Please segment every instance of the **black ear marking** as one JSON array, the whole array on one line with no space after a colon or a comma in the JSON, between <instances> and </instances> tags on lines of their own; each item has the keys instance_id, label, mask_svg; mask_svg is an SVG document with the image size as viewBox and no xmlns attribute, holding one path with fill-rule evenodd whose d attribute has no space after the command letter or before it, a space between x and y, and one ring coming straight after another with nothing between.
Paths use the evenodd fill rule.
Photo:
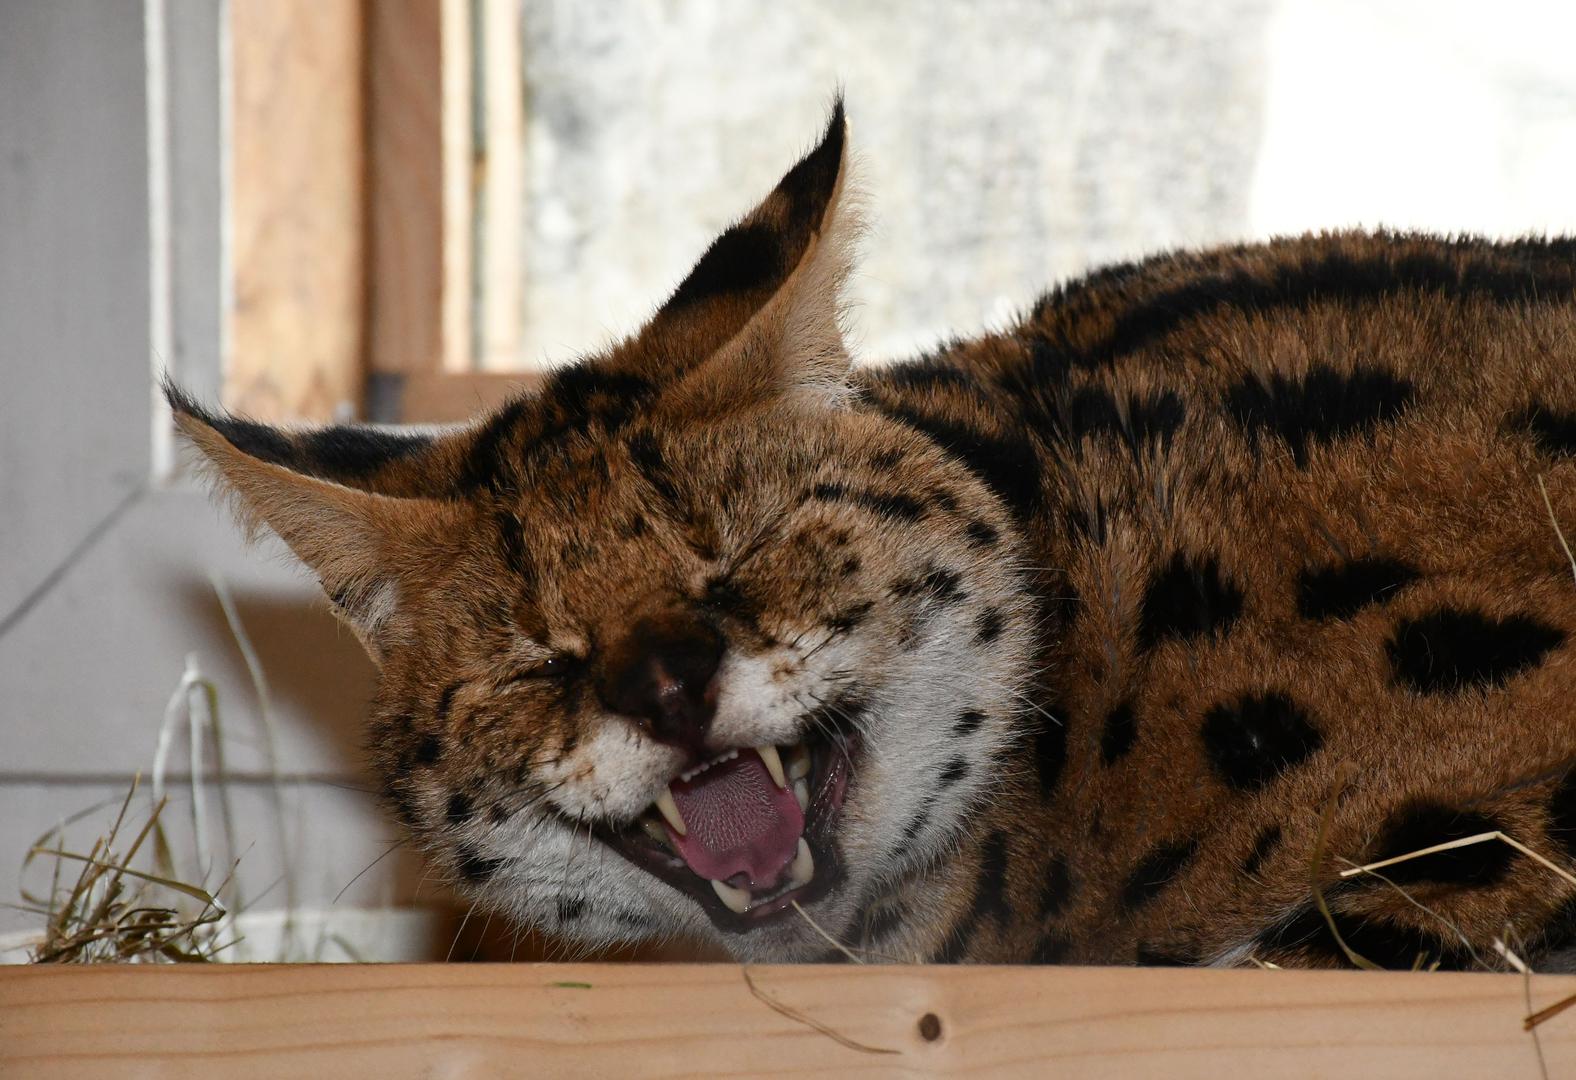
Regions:
<instances>
[{"instance_id":1,"label":"black ear marking","mask_svg":"<svg viewBox=\"0 0 1576 1080\"><path fill-rule=\"evenodd\" d=\"M710 301L754 294L778 287L804 256L813 236L823 227L841 175L846 129L843 101L838 97L820 143L786 173L770 197L742 221L726 230L710 245L661 310L664 316L676 315ZM780 196L781 206L773 206Z\"/></svg>"}]
</instances>

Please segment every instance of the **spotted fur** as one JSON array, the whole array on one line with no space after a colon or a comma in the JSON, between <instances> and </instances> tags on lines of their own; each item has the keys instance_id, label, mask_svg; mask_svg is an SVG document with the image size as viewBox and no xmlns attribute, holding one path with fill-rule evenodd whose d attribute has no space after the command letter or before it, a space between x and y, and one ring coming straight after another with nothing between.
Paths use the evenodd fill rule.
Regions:
<instances>
[{"instance_id":1,"label":"spotted fur","mask_svg":"<svg viewBox=\"0 0 1576 1080\"><path fill-rule=\"evenodd\" d=\"M719 657L708 749L792 742L816 728L858 734L861 748L841 818L825 837L827 887L807 908L823 930L884 957L963 961L1318 965L1494 966L1493 939L1507 935L1533 960L1569 948L1576 896L1561 879L1498 841L1459 848L1349 879L1339 869L1498 829L1576 867L1575 583L1538 486L1543 478L1556 522L1576 525L1576 242L1340 233L1155 258L1108 268L1053 290L1012 326L895 366L851 368L837 303L855 234L840 105L823 139L769 197L717 240L646 328L459 432L394 436L350 427L290 433L206 410L170 389L178 419L252 520L277 532L313 571L382 666L369 740L390 807L445 873L486 907L589 944L677 933L718 941L743 959L817 959L826 942L796 916L732 928L609 846L683 766L686 755L607 703L606 668L640 643L632 628L677 620Z\"/></svg>"}]
</instances>

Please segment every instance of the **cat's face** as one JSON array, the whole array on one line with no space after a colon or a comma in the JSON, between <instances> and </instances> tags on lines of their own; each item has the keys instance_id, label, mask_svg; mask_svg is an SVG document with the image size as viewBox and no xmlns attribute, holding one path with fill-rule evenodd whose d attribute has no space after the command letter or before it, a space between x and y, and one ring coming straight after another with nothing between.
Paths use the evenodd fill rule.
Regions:
<instances>
[{"instance_id":1,"label":"cat's face","mask_svg":"<svg viewBox=\"0 0 1576 1080\"><path fill-rule=\"evenodd\" d=\"M382 665L370 745L392 806L441 868L484 906L559 935L597 943L683 933L715 939L741 958L803 959L827 948L795 904L832 935L847 936L863 898L938 855L997 784L1034 630L1009 518L977 479L910 429L867 412L849 392L835 297L843 276L845 155L840 111L824 140L754 213L721 237L648 328L615 351L555 375L539 393L454 436L403 441L349 433L283 434L206 413L175 396L180 420L253 515L277 531L314 570Z\"/></svg>"}]
</instances>

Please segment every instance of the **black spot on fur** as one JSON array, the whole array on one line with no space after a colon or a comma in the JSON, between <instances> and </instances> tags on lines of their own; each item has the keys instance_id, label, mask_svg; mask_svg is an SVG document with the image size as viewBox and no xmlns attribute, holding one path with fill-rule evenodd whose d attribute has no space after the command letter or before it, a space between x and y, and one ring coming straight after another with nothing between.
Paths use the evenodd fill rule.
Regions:
<instances>
[{"instance_id":1,"label":"black spot on fur","mask_svg":"<svg viewBox=\"0 0 1576 1080\"><path fill-rule=\"evenodd\" d=\"M522 527L518 516L513 513L498 513L493 518L499 534L499 556L508 568L524 572L526 568L525 549Z\"/></svg>"},{"instance_id":2,"label":"black spot on fur","mask_svg":"<svg viewBox=\"0 0 1576 1080\"><path fill-rule=\"evenodd\" d=\"M503 864L503 860L494 858L484 857L472 849L463 846L458 849L457 867L462 877L469 883L478 884L488 880Z\"/></svg>"},{"instance_id":3,"label":"black spot on fur","mask_svg":"<svg viewBox=\"0 0 1576 1080\"><path fill-rule=\"evenodd\" d=\"M904 830L903 836L906 843L913 843L929 824L930 816L928 811L921 810L908 824Z\"/></svg>"},{"instance_id":4,"label":"black spot on fur","mask_svg":"<svg viewBox=\"0 0 1576 1080\"><path fill-rule=\"evenodd\" d=\"M501 824L507 821L511 814L510 809L501 803L495 803L488 807L488 818L490 822L496 825Z\"/></svg>"},{"instance_id":5,"label":"black spot on fur","mask_svg":"<svg viewBox=\"0 0 1576 1080\"><path fill-rule=\"evenodd\" d=\"M870 913L864 921L861 941L865 944L872 944L887 938L901 926L905 915L903 905L889 902Z\"/></svg>"},{"instance_id":6,"label":"black spot on fur","mask_svg":"<svg viewBox=\"0 0 1576 1080\"><path fill-rule=\"evenodd\" d=\"M826 625L828 629L838 633L847 633L859 626L873 609L874 603L867 601L862 601L837 612L827 621Z\"/></svg>"},{"instance_id":7,"label":"black spot on fur","mask_svg":"<svg viewBox=\"0 0 1576 1080\"><path fill-rule=\"evenodd\" d=\"M1052 965L1061 964L1070 950L1070 942L1064 934L1050 933L1041 937L1030 954L1028 962L1035 965Z\"/></svg>"},{"instance_id":8,"label":"black spot on fur","mask_svg":"<svg viewBox=\"0 0 1576 1080\"><path fill-rule=\"evenodd\" d=\"M884 405L881 410L890 418L904 423L928 436L944 451L957 458L1003 501L1019 520L1027 519L1039 505L1042 494L1042 467L1033 443L1025 432L993 436L947 419L927 415L900 405Z\"/></svg>"},{"instance_id":9,"label":"black spot on fur","mask_svg":"<svg viewBox=\"0 0 1576 1080\"><path fill-rule=\"evenodd\" d=\"M1083 367L1098 367L1168 334L1180 326L1224 308L1255 312L1266 317L1278 310L1301 310L1316 302L1358 304L1416 289L1459 298L1476 297L1499 303L1521 303L1576 285L1569 267L1535 266L1510 245L1498 245L1494 250L1462 264L1430 254L1360 257L1337 252L1311 254L1298 262L1282 264L1263 272L1236 269L1193 278L1185 284L1155 292L1141 302L1128 304L1107 338L1072 352L1071 362ZM1068 296L1052 293L1041 304L1065 306ZM1143 268L1129 267L1129 275Z\"/></svg>"},{"instance_id":10,"label":"black spot on fur","mask_svg":"<svg viewBox=\"0 0 1576 1080\"><path fill-rule=\"evenodd\" d=\"M786 255L778 231L764 224L739 224L730 228L714 240L688 275L663 307L666 313L726 295L745 293L775 284L784 273Z\"/></svg>"},{"instance_id":11,"label":"black spot on fur","mask_svg":"<svg viewBox=\"0 0 1576 1080\"><path fill-rule=\"evenodd\" d=\"M1065 768L1067 755L1067 734L1065 724L1059 719L1037 712L1034 745L1034 754L1042 799L1049 799L1053 794Z\"/></svg>"},{"instance_id":12,"label":"black spot on fur","mask_svg":"<svg viewBox=\"0 0 1576 1080\"><path fill-rule=\"evenodd\" d=\"M1137 734L1137 719L1131 701L1124 701L1112 709L1107 715L1103 724L1100 748L1103 764L1111 765L1126 755L1134 744Z\"/></svg>"},{"instance_id":13,"label":"black spot on fur","mask_svg":"<svg viewBox=\"0 0 1576 1080\"><path fill-rule=\"evenodd\" d=\"M442 752L442 743L436 735L431 733L424 733L416 745L414 753L414 761L423 766L433 766L439 759Z\"/></svg>"},{"instance_id":14,"label":"black spot on fur","mask_svg":"<svg viewBox=\"0 0 1576 1080\"><path fill-rule=\"evenodd\" d=\"M456 681L445 686L436 700L434 707L433 719L434 723L441 725L447 722L452 706L455 695L464 684L462 681Z\"/></svg>"},{"instance_id":15,"label":"black spot on fur","mask_svg":"<svg viewBox=\"0 0 1576 1080\"><path fill-rule=\"evenodd\" d=\"M1135 961L1138 966L1153 967L1182 967L1193 966L1198 963L1196 957L1183 950L1159 945L1140 943L1135 950Z\"/></svg>"},{"instance_id":16,"label":"black spot on fur","mask_svg":"<svg viewBox=\"0 0 1576 1080\"><path fill-rule=\"evenodd\" d=\"M605 431L616 432L627 423L641 403L651 398L655 392L655 385L646 378L597 363L583 361L558 368L549 377L540 398L547 415L537 440L557 439L569 433L586 431L594 420L600 420Z\"/></svg>"},{"instance_id":17,"label":"black spot on fur","mask_svg":"<svg viewBox=\"0 0 1576 1080\"><path fill-rule=\"evenodd\" d=\"M821 501L856 505L879 516L895 520L914 522L923 519L926 513L923 503L907 495L851 489L840 483L819 483L811 490L811 497Z\"/></svg>"},{"instance_id":18,"label":"black spot on fur","mask_svg":"<svg viewBox=\"0 0 1576 1080\"><path fill-rule=\"evenodd\" d=\"M987 523L976 520L970 522L965 530L970 542L978 546L987 547L995 545L1000 539L998 530Z\"/></svg>"},{"instance_id":19,"label":"black spot on fur","mask_svg":"<svg viewBox=\"0 0 1576 1080\"><path fill-rule=\"evenodd\" d=\"M474 811L472 800L464 792L453 792L447 801L446 814L450 825L458 827L469 821Z\"/></svg>"},{"instance_id":20,"label":"black spot on fur","mask_svg":"<svg viewBox=\"0 0 1576 1080\"><path fill-rule=\"evenodd\" d=\"M456 481L456 486L461 493L469 493L483 488L499 493L509 489L510 462L504 459L503 446L518 429L531 406L531 399L518 398L493 414L477 434L465 458Z\"/></svg>"},{"instance_id":21,"label":"black spot on fur","mask_svg":"<svg viewBox=\"0 0 1576 1080\"><path fill-rule=\"evenodd\" d=\"M1298 610L1303 617L1316 620L1348 618L1364 607L1386 601L1396 592L1419 577L1418 571L1400 560L1375 556L1317 569L1307 569L1300 575L1298 583Z\"/></svg>"},{"instance_id":22,"label":"black spot on fur","mask_svg":"<svg viewBox=\"0 0 1576 1080\"><path fill-rule=\"evenodd\" d=\"M679 492L674 484L665 458L654 434L647 429L632 433L627 443L631 460L642 476L668 503L679 502Z\"/></svg>"},{"instance_id":23,"label":"black spot on fur","mask_svg":"<svg viewBox=\"0 0 1576 1080\"><path fill-rule=\"evenodd\" d=\"M1160 846L1143 858L1130 874L1119 897L1119 906L1126 913L1134 912L1151 901L1186 868L1196 854L1198 847L1196 839Z\"/></svg>"},{"instance_id":24,"label":"black spot on fur","mask_svg":"<svg viewBox=\"0 0 1576 1080\"><path fill-rule=\"evenodd\" d=\"M939 776L939 784L942 788L949 787L967 776L970 770L968 762L961 758L954 758L945 764Z\"/></svg>"},{"instance_id":25,"label":"black spot on fur","mask_svg":"<svg viewBox=\"0 0 1576 1080\"><path fill-rule=\"evenodd\" d=\"M1277 824L1268 827L1261 831L1255 840L1254 845L1242 865L1243 874L1250 877L1256 876L1264 862L1282 842L1282 828Z\"/></svg>"},{"instance_id":26,"label":"black spot on fur","mask_svg":"<svg viewBox=\"0 0 1576 1080\"><path fill-rule=\"evenodd\" d=\"M1387 821L1372 861L1378 861L1406 854L1442 843L1500 829L1500 825L1492 818L1479 812L1458 809L1431 802L1417 802L1397 810ZM1397 884L1432 883L1472 886L1490 885L1502 879L1516 852L1507 845L1496 841L1488 841L1422 856L1384 868L1379 872Z\"/></svg>"},{"instance_id":27,"label":"black spot on fur","mask_svg":"<svg viewBox=\"0 0 1576 1080\"><path fill-rule=\"evenodd\" d=\"M922 589L940 604L951 604L964 596L960 587L961 575L956 571L949 568L931 566L921 582Z\"/></svg>"},{"instance_id":28,"label":"black spot on fur","mask_svg":"<svg viewBox=\"0 0 1576 1080\"><path fill-rule=\"evenodd\" d=\"M921 360L884 367L879 372L880 378L889 385L907 390L926 390L940 387L970 389L974 386L974 380L965 372L937 357L929 357Z\"/></svg>"},{"instance_id":29,"label":"black spot on fur","mask_svg":"<svg viewBox=\"0 0 1576 1080\"><path fill-rule=\"evenodd\" d=\"M1073 890L1073 883L1070 868L1064 856L1058 854L1052 856L1047 865L1045 878L1041 888L1039 903L1039 913L1042 920L1061 914L1065 909L1071 898Z\"/></svg>"},{"instance_id":30,"label":"black spot on fur","mask_svg":"<svg viewBox=\"0 0 1576 1080\"><path fill-rule=\"evenodd\" d=\"M989 608L979 613L975 620L975 642L981 645L989 645L998 639L1005 625L1005 618L997 608Z\"/></svg>"},{"instance_id":31,"label":"black spot on fur","mask_svg":"<svg viewBox=\"0 0 1576 1080\"><path fill-rule=\"evenodd\" d=\"M1330 442L1371 430L1382 422L1394 421L1412 403L1416 390L1410 382L1382 370L1360 370L1347 374L1323 364L1313 366L1298 379L1271 372L1266 383L1253 372L1227 391L1225 405L1255 445L1262 434L1276 435L1288 444L1298 467L1306 466L1310 444Z\"/></svg>"},{"instance_id":32,"label":"black spot on fur","mask_svg":"<svg viewBox=\"0 0 1576 1080\"><path fill-rule=\"evenodd\" d=\"M1341 938L1354 952L1380 967L1393 970L1412 970L1416 965L1428 966L1438 960L1442 969L1459 970L1472 966L1472 956L1457 946L1445 945L1438 939L1412 928L1333 911L1332 917ZM1259 935L1258 942L1263 950L1300 949L1343 966L1352 966L1331 931L1329 923L1315 906L1309 903Z\"/></svg>"},{"instance_id":33,"label":"black spot on fur","mask_svg":"<svg viewBox=\"0 0 1576 1080\"><path fill-rule=\"evenodd\" d=\"M1216 705L1206 712L1201 734L1206 754L1221 778L1230 786L1245 791L1257 790L1270 782L1283 771L1302 762L1321 747L1322 736L1303 711L1283 693L1244 696L1233 703Z\"/></svg>"},{"instance_id":34,"label":"black spot on fur","mask_svg":"<svg viewBox=\"0 0 1576 1080\"><path fill-rule=\"evenodd\" d=\"M1147 650L1167 639L1188 639L1219 636L1227 631L1240 615L1244 595L1236 585L1222 577L1218 563L1213 556L1192 563L1179 552L1169 563L1155 574L1147 586L1141 606L1140 639Z\"/></svg>"},{"instance_id":35,"label":"black spot on fur","mask_svg":"<svg viewBox=\"0 0 1576 1080\"><path fill-rule=\"evenodd\" d=\"M953 735L961 737L971 735L978 730L987 719L987 714L978 710L970 709L961 713L955 721L953 727Z\"/></svg>"},{"instance_id":36,"label":"black spot on fur","mask_svg":"<svg viewBox=\"0 0 1576 1080\"><path fill-rule=\"evenodd\" d=\"M1576 455L1576 414L1554 411L1538 402L1508 420L1507 426L1515 430L1525 430L1530 434L1540 451L1547 455L1564 457Z\"/></svg>"},{"instance_id":37,"label":"black spot on fur","mask_svg":"<svg viewBox=\"0 0 1576 1080\"><path fill-rule=\"evenodd\" d=\"M1474 611L1443 608L1421 617L1401 621L1386 647L1397 681L1421 693L1450 693L1469 687L1496 687L1539 663L1545 655L1565 640L1564 632L1530 617L1515 614L1498 620Z\"/></svg>"},{"instance_id":38,"label":"black spot on fur","mask_svg":"<svg viewBox=\"0 0 1576 1080\"><path fill-rule=\"evenodd\" d=\"M1065 411L1065 424L1069 438L1074 442L1093 436L1106 436L1120 439L1136 452L1153 441L1167 447L1186 416L1185 405L1178 394L1170 390L1152 391L1146 394L1129 394L1123 409L1112 390L1104 387L1091 385L1079 388L1068 400Z\"/></svg>"},{"instance_id":39,"label":"black spot on fur","mask_svg":"<svg viewBox=\"0 0 1576 1080\"><path fill-rule=\"evenodd\" d=\"M429 446L432 438L424 435L400 434L374 428L340 426L324 428L301 436L300 455L304 469L316 475L346 479L363 478L385 465Z\"/></svg>"},{"instance_id":40,"label":"black spot on fur","mask_svg":"<svg viewBox=\"0 0 1576 1080\"><path fill-rule=\"evenodd\" d=\"M556 913L559 922L563 923L577 920L583 915L587 907L587 899L583 896L578 895L574 896L559 896L556 903Z\"/></svg>"},{"instance_id":41,"label":"black spot on fur","mask_svg":"<svg viewBox=\"0 0 1576 1080\"><path fill-rule=\"evenodd\" d=\"M998 831L991 834L982 847L979 874L973 909L979 917L992 919L1003 924L1011 918L1011 911L1007 891L1007 874L1008 854L1007 839L1004 833Z\"/></svg>"}]
</instances>

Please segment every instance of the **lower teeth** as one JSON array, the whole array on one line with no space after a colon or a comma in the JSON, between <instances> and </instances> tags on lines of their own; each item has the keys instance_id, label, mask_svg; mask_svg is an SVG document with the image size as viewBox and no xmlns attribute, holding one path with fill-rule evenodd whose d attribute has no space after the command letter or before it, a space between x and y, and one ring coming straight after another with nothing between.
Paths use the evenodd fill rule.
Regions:
<instances>
[{"instance_id":1,"label":"lower teeth","mask_svg":"<svg viewBox=\"0 0 1576 1080\"><path fill-rule=\"evenodd\" d=\"M813 878L815 869L813 855L806 840L800 836L795 857L789 868L786 884L778 890L779 895L807 885ZM718 897L728 909L739 915L745 914L750 910L754 897L749 889L735 887L717 879L711 879L710 883Z\"/></svg>"}]
</instances>

